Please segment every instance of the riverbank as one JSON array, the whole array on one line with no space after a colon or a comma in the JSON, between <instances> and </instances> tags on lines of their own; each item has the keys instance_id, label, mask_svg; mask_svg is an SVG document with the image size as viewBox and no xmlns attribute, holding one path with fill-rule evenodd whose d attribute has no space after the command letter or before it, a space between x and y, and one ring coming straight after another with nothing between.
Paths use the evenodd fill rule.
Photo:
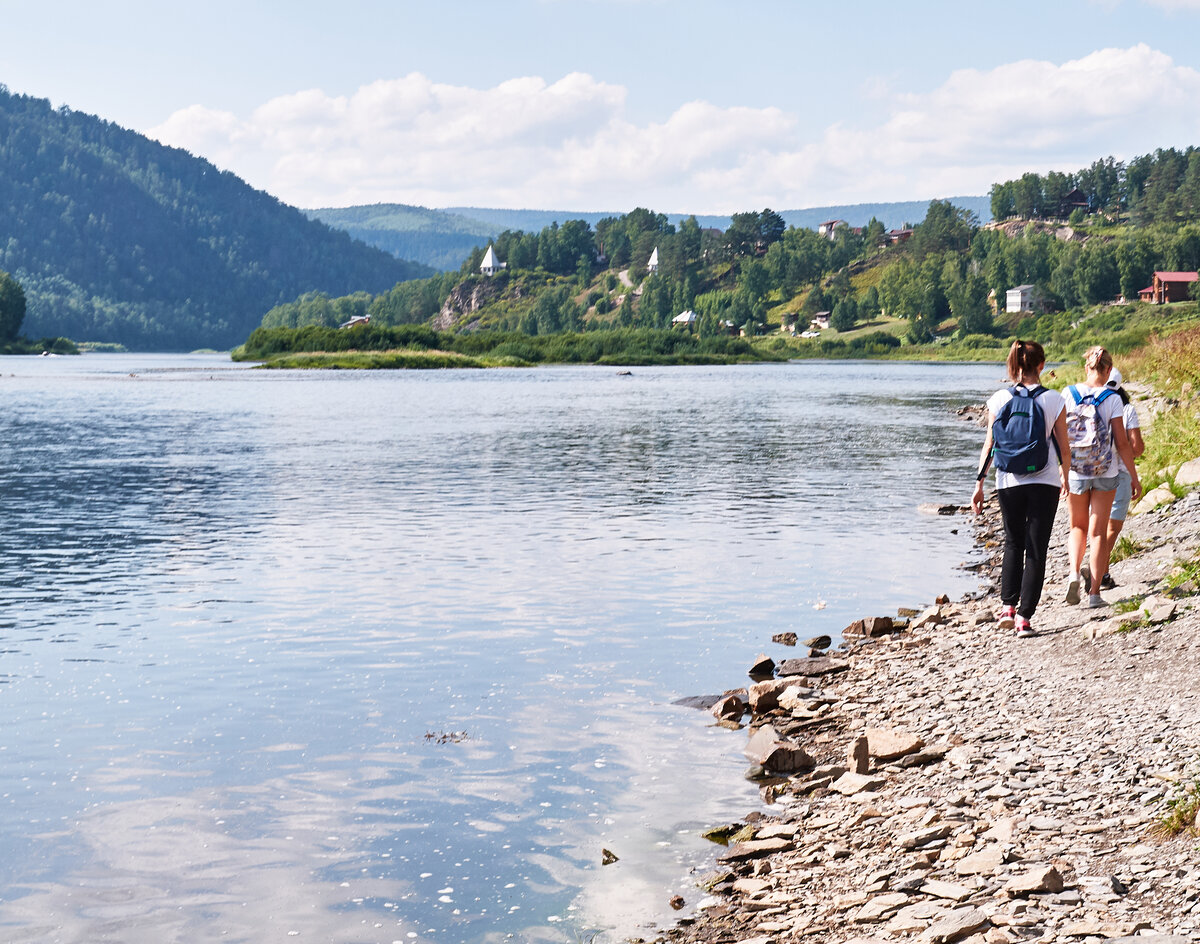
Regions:
<instances>
[{"instance_id":1,"label":"riverbank","mask_svg":"<svg viewBox=\"0 0 1200 944\"><path fill-rule=\"evenodd\" d=\"M1139 551L1112 566L1118 588L1105 594L1113 606L1096 610L1065 604L1065 507L1061 507L1043 601L1035 620L1036 638L1022 639L995 626L1000 521L994 499L976 524L981 542L994 553L981 569L984 587L980 598L941 604L907 621L867 620L848 649L777 665L772 680L747 685L748 756L767 767L761 788L768 810L749 813L711 876L694 913L656 939L661 942L920 941L940 942L1097 941L1153 933L1161 940L1200 941L1200 865L1192 799L1200 785L1200 615L1196 586L1178 565L1196 559L1200 538L1200 492L1175 503L1130 519L1125 532Z\"/></svg>"}]
</instances>

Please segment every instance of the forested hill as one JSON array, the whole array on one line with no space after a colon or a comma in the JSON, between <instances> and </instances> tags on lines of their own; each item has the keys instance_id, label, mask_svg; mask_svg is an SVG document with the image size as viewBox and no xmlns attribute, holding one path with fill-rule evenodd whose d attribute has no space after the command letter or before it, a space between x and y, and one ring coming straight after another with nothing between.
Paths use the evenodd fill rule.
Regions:
<instances>
[{"instance_id":1,"label":"forested hill","mask_svg":"<svg viewBox=\"0 0 1200 944\"><path fill-rule=\"evenodd\" d=\"M510 209L455 207L437 210L402 204L380 204L333 208L323 208L305 211L312 217L343 230L358 239L403 258L415 260L444 271L456 270L475 247L483 247L506 231L537 232L551 225L579 219L594 227L603 219L623 216L623 212ZM829 220L842 220L851 226L865 226L874 218L890 229L921 221L925 215L929 201L915 201L826 206L782 211L778 214L787 225L812 229ZM975 213L982 223L990 219L990 199L986 196L949 197L952 204ZM732 224L732 216L698 215L694 217L699 226L726 231ZM684 213L666 213L666 220L677 227L693 215Z\"/></svg>"},{"instance_id":2,"label":"forested hill","mask_svg":"<svg viewBox=\"0 0 1200 944\"><path fill-rule=\"evenodd\" d=\"M117 342L141 350L183 350L201 347L228 348L242 341L272 306L314 290L338 296L361 290L383 292L403 280L431 275L433 271L358 242L182 150L170 148L100 118L53 106L46 100L12 94L0 84L0 269L13 273L24 289L28 305L22 332L28 336L66 336L79 341Z\"/></svg>"}]
</instances>

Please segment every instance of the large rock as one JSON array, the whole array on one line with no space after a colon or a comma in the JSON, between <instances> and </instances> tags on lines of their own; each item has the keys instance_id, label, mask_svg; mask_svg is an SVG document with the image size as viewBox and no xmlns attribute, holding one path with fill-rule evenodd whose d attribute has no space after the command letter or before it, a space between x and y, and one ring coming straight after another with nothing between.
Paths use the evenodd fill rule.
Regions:
<instances>
[{"instance_id":1,"label":"large rock","mask_svg":"<svg viewBox=\"0 0 1200 944\"><path fill-rule=\"evenodd\" d=\"M850 666L843 660L837 660L827 657L810 658L800 659L788 659L779 664L777 671L780 676L801 676L810 677L845 672Z\"/></svg>"},{"instance_id":2,"label":"large rock","mask_svg":"<svg viewBox=\"0 0 1200 944\"><path fill-rule=\"evenodd\" d=\"M749 676L753 678L768 678L774 675L775 671L775 661L763 653L759 653L755 658L748 672Z\"/></svg>"},{"instance_id":3,"label":"large rock","mask_svg":"<svg viewBox=\"0 0 1200 944\"><path fill-rule=\"evenodd\" d=\"M744 752L747 759L768 771L775 773L792 773L814 767L816 762L800 745L782 738L771 725L764 725L750 737Z\"/></svg>"},{"instance_id":4,"label":"large rock","mask_svg":"<svg viewBox=\"0 0 1200 944\"><path fill-rule=\"evenodd\" d=\"M1162 484L1148 493L1131 509L1130 513L1136 515L1144 514L1161 505L1174 502L1177 498L1168 485Z\"/></svg>"},{"instance_id":5,"label":"large rock","mask_svg":"<svg viewBox=\"0 0 1200 944\"><path fill-rule=\"evenodd\" d=\"M880 637L893 631L893 622L890 617L869 617L855 621L843 630L843 637Z\"/></svg>"},{"instance_id":6,"label":"large rock","mask_svg":"<svg viewBox=\"0 0 1200 944\"><path fill-rule=\"evenodd\" d=\"M1176 473L1174 482L1178 485L1191 485L1200 484L1200 456L1183 464Z\"/></svg>"},{"instance_id":7,"label":"large rock","mask_svg":"<svg viewBox=\"0 0 1200 944\"><path fill-rule=\"evenodd\" d=\"M746 703L736 694L731 694L726 696L713 707L712 713L718 720L739 722L746 709Z\"/></svg>"},{"instance_id":8,"label":"large rock","mask_svg":"<svg viewBox=\"0 0 1200 944\"><path fill-rule=\"evenodd\" d=\"M782 692L791 687L807 687L803 678L797 677L760 681L749 686L747 699L751 710L755 715L762 715L779 707L779 697Z\"/></svg>"},{"instance_id":9,"label":"large rock","mask_svg":"<svg viewBox=\"0 0 1200 944\"><path fill-rule=\"evenodd\" d=\"M866 733L869 753L879 761L890 761L918 751L924 746L924 741L916 735L902 730L878 728L869 728Z\"/></svg>"},{"instance_id":10,"label":"large rock","mask_svg":"<svg viewBox=\"0 0 1200 944\"><path fill-rule=\"evenodd\" d=\"M1022 897L1032 894L1061 892L1064 886L1062 876L1053 865L1036 865L1023 874L1015 876L1009 880L1004 889L1007 894L1013 897Z\"/></svg>"},{"instance_id":11,"label":"large rock","mask_svg":"<svg viewBox=\"0 0 1200 944\"><path fill-rule=\"evenodd\" d=\"M985 912L972 906L956 910L946 917L930 926L922 937L936 944L949 944L962 938L984 929L990 924L990 920Z\"/></svg>"},{"instance_id":12,"label":"large rock","mask_svg":"<svg viewBox=\"0 0 1200 944\"><path fill-rule=\"evenodd\" d=\"M954 865L956 873L960 875L992 875L1003 866L1006 860L1006 855L1003 849L997 845L970 854L956 861Z\"/></svg>"}]
</instances>

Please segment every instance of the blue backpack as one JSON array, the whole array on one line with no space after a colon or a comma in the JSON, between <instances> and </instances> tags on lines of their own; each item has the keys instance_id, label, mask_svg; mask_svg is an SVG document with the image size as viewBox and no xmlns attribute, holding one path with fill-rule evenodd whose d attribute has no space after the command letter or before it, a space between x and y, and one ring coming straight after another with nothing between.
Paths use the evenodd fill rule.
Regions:
<instances>
[{"instance_id":1,"label":"blue backpack","mask_svg":"<svg viewBox=\"0 0 1200 944\"><path fill-rule=\"evenodd\" d=\"M1048 464L1049 450L1044 413L1037 400L1048 389L1039 385L1031 390L1021 385L1011 387L1012 398L998 411L992 426L993 449L992 458L998 470L1016 474L1030 474L1040 471Z\"/></svg>"}]
</instances>

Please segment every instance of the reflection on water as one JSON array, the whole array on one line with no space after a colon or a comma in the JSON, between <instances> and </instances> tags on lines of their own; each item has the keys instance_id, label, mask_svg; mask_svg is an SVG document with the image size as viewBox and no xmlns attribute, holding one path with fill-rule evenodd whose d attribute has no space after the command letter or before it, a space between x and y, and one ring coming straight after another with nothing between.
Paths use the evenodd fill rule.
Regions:
<instances>
[{"instance_id":1,"label":"reflection on water","mask_svg":"<svg viewBox=\"0 0 1200 944\"><path fill-rule=\"evenodd\" d=\"M742 779L741 740L671 700L742 683L742 666L778 632L835 633L852 618L972 587L955 565L971 552L953 520L918 516L919 501L963 501L979 435L950 412L995 387L997 368L851 364L615 371L601 368L403 374L267 373L233 369L216 357L94 357L6 361L0 373L0 689L6 723L0 736L0 922L5 940L94 940L568 941L602 928L614 939L669 920L669 897L699 898L688 873L712 861L699 829L758 807L755 789ZM600 848L614 849L621 861L601 868Z\"/></svg>"}]
</instances>

